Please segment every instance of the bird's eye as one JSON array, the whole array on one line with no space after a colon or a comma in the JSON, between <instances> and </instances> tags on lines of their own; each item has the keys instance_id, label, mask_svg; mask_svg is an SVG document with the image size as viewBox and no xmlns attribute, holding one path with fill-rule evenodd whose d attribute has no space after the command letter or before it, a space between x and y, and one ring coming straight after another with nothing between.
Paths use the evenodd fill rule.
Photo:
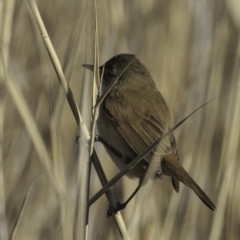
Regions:
<instances>
[{"instance_id":1,"label":"bird's eye","mask_svg":"<svg viewBox=\"0 0 240 240\"><path fill-rule=\"evenodd\" d=\"M115 67L110 68L107 72L106 70L106 77L108 78L112 78L117 76L117 68Z\"/></svg>"},{"instance_id":2,"label":"bird's eye","mask_svg":"<svg viewBox=\"0 0 240 240\"><path fill-rule=\"evenodd\" d=\"M112 69L113 74L116 76L117 74L117 69L118 68L114 67Z\"/></svg>"}]
</instances>

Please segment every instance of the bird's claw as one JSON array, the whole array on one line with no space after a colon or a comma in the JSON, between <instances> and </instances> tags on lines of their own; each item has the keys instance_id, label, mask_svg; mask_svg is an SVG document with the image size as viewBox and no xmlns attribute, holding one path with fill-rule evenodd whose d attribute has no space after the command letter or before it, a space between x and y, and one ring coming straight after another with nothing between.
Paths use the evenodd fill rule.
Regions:
<instances>
[{"instance_id":1,"label":"bird's claw","mask_svg":"<svg viewBox=\"0 0 240 240\"><path fill-rule=\"evenodd\" d=\"M100 136L96 134L94 138L94 141L97 142L101 140Z\"/></svg>"},{"instance_id":2,"label":"bird's claw","mask_svg":"<svg viewBox=\"0 0 240 240\"><path fill-rule=\"evenodd\" d=\"M114 215L119 211L124 209L126 206L126 205L127 204L118 202L117 201L116 206L112 207L110 206L107 212L107 218L108 218Z\"/></svg>"},{"instance_id":3,"label":"bird's claw","mask_svg":"<svg viewBox=\"0 0 240 240\"><path fill-rule=\"evenodd\" d=\"M160 166L157 172L157 175L160 180L164 179L163 178L163 173L161 168Z\"/></svg>"}]
</instances>

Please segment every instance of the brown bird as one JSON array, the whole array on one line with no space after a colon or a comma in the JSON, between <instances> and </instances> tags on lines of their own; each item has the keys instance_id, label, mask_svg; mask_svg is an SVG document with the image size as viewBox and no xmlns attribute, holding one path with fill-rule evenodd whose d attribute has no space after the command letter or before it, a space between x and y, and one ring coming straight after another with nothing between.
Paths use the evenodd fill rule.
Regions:
<instances>
[{"instance_id":1,"label":"brown bird","mask_svg":"<svg viewBox=\"0 0 240 240\"><path fill-rule=\"evenodd\" d=\"M103 73L102 88L102 93L104 93L107 87L119 76L121 76L101 104L97 124L99 135L96 139L103 143L110 156L118 168L122 169L163 135L173 127L173 117L163 97L157 88L151 76L145 67L134 55L128 54L119 54L107 61L104 65L100 67L100 75ZM179 189L179 181L183 183L193 190L202 201L212 210L216 210L215 206L209 198L204 192L189 175L179 162L178 152L174 135L172 133L163 141L161 149L163 153L159 158L157 162L153 164L156 177L161 179L163 174L172 178L173 187L178 193ZM123 209L141 187L142 180L153 158L154 151L150 153L133 168L129 171L127 175L132 178L140 178L138 187L125 203L110 208L108 212L108 216L114 215L117 211ZM93 71L93 65L83 65L85 67Z\"/></svg>"}]
</instances>

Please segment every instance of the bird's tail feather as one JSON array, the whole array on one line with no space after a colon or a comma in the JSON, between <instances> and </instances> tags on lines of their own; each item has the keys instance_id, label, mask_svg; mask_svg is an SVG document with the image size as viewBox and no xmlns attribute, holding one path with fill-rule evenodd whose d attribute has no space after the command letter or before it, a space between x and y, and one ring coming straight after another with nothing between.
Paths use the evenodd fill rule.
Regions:
<instances>
[{"instance_id":1,"label":"bird's tail feather","mask_svg":"<svg viewBox=\"0 0 240 240\"><path fill-rule=\"evenodd\" d=\"M205 193L189 175L176 158L173 154L168 154L170 155L164 155L164 157L161 164L162 168L163 174L167 175L183 183L194 191L196 194L210 209L215 211L216 209L215 205L213 203L210 199Z\"/></svg>"},{"instance_id":2,"label":"bird's tail feather","mask_svg":"<svg viewBox=\"0 0 240 240\"><path fill-rule=\"evenodd\" d=\"M216 207L210 199L205 193L197 184L193 179L189 176L190 177L192 181L190 183L188 187L190 187L205 204L207 206L212 210L215 211L216 209Z\"/></svg>"}]
</instances>

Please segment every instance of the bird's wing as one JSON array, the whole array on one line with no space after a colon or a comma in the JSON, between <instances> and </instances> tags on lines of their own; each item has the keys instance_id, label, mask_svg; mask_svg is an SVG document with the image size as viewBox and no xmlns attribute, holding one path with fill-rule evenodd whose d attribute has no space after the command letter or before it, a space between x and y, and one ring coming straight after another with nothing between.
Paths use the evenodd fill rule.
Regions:
<instances>
[{"instance_id":1,"label":"bird's wing","mask_svg":"<svg viewBox=\"0 0 240 240\"><path fill-rule=\"evenodd\" d=\"M104 109L106 114L114 121L119 132L128 144L137 154L141 154L148 147L161 137L161 135L169 129L169 124L171 124L172 119L171 115L163 98L161 94L156 90L151 90L151 94L146 94L145 90L145 95L138 91L132 91L130 92L126 90L117 94L113 92L113 96L118 96L118 99L112 97L111 95L104 100ZM169 140L167 145L165 148L165 152L171 148ZM144 159L149 162L152 156L150 155ZM132 104L137 102L137 106ZM166 114L162 114L163 110ZM160 104L156 105L156 102Z\"/></svg>"}]
</instances>

